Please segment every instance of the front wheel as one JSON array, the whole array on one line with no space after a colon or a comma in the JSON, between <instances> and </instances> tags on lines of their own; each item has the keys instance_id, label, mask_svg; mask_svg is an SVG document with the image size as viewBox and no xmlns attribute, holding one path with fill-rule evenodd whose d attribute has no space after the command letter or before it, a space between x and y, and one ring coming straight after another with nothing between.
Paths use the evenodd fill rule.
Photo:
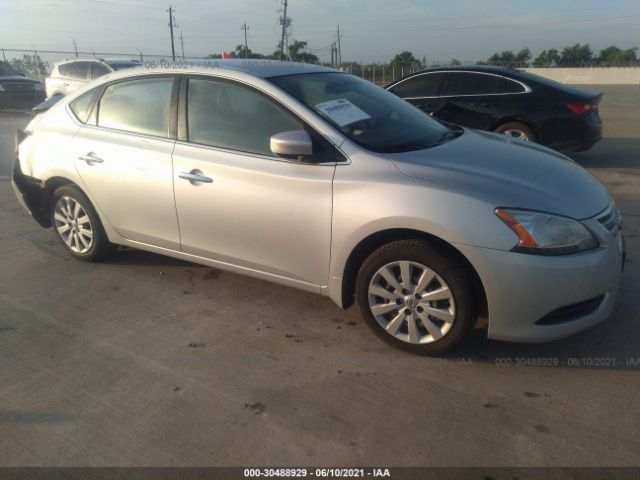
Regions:
<instances>
[{"instance_id":1,"label":"front wheel","mask_svg":"<svg viewBox=\"0 0 640 480\"><path fill-rule=\"evenodd\" d=\"M115 246L109 242L96 211L85 194L76 187L71 185L64 185L53 192L51 203L52 207L51 212L52 224L58 237L68 252L74 257L81 260L90 262L102 259L114 250Z\"/></svg>"},{"instance_id":2,"label":"front wheel","mask_svg":"<svg viewBox=\"0 0 640 480\"><path fill-rule=\"evenodd\" d=\"M457 258L452 258L448 253L423 240L406 240L391 243L379 248L368 257L360 269L356 283L357 302L363 316L376 335L396 348L422 355L440 355L452 349L465 335L473 323L475 309L472 290L466 269Z\"/></svg>"}]
</instances>

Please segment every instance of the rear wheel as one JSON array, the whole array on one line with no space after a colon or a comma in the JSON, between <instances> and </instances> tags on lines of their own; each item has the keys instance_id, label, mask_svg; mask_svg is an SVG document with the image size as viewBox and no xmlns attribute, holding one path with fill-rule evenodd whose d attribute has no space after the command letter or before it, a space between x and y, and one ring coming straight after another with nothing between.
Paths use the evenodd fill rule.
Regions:
<instances>
[{"instance_id":1,"label":"rear wheel","mask_svg":"<svg viewBox=\"0 0 640 480\"><path fill-rule=\"evenodd\" d=\"M514 138L525 141L529 141L533 142L537 141L535 134L530 127L523 123L519 122L508 122L497 127L494 131L508 136Z\"/></svg>"},{"instance_id":2,"label":"rear wheel","mask_svg":"<svg viewBox=\"0 0 640 480\"><path fill-rule=\"evenodd\" d=\"M445 252L427 242L419 240L406 240L391 243L379 248L370 255L360 269L356 284L356 296L362 315L376 335L396 348L423 355L439 355L451 349L462 339L473 323L474 307L472 289L464 266Z\"/></svg>"},{"instance_id":3,"label":"rear wheel","mask_svg":"<svg viewBox=\"0 0 640 480\"><path fill-rule=\"evenodd\" d=\"M105 257L115 249L115 245L110 243L105 233L97 213L84 193L76 187L70 185L66 185L54 190L51 201L51 212L52 224L58 237L66 249L73 257L85 261L96 261Z\"/></svg>"}]
</instances>

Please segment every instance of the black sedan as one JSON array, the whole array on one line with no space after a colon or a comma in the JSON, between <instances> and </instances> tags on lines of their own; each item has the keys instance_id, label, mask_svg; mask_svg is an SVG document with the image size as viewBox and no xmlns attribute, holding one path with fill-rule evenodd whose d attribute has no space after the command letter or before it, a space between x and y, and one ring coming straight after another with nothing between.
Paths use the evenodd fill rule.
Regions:
<instances>
[{"instance_id":1,"label":"black sedan","mask_svg":"<svg viewBox=\"0 0 640 480\"><path fill-rule=\"evenodd\" d=\"M598 112L598 104L602 97L602 93L595 93L571 87L524 71L508 68L484 66L435 68L420 71L388 85L387 89L415 105L440 120L472 128L498 132L525 140L537 142L557 150L568 151L583 151L593 146L602 137L602 121Z\"/></svg>"},{"instance_id":2,"label":"black sedan","mask_svg":"<svg viewBox=\"0 0 640 480\"><path fill-rule=\"evenodd\" d=\"M0 61L0 110L5 109L17 109L22 110L29 109L42 102L45 98L44 88L42 83L32 79L23 76L11 67L8 62Z\"/></svg>"}]
</instances>

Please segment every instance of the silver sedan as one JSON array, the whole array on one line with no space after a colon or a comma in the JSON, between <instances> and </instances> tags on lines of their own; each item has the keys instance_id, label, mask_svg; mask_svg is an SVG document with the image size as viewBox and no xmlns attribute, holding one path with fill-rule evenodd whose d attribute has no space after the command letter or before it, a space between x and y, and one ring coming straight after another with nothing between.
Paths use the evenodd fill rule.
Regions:
<instances>
[{"instance_id":1,"label":"silver sedan","mask_svg":"<svg viewBox=\"0 0 640 480\"><path fill-rule=\"evenodd\" d=\"M374 332L391 345L419 354L438 355L454 347L481 317L487 320L489 338L514 341L545 341L572 334L603 321L613 310L624 261L621 219L609 193L598 181L569 159L546 148L507 137L442 124L392 94L361 79L326 68L293 63L226 61L197 67L136 69L107 75L65 98L37 117L18 136L18 156L12 177L17 197L43 227L52 227L71 256L90 262L105 258L119 244L249 275L328 296L343 309L355 303Z\"/></svg>"}]
</instances>

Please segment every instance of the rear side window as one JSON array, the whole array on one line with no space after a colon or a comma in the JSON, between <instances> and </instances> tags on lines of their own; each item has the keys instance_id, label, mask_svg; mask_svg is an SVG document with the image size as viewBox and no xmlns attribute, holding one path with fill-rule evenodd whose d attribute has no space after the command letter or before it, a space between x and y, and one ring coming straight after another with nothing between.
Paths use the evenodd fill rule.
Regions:
<instances>
[{"instance_id":1,"label":"rear side window","mask_svg":"<svg viewBox=\"0 0 640 480\"><path fill-rule=\"evenodd\" d=\"M496 93L522 93L526 91L522 84L506 78L499 78L498 83L496 90Z\"/></svg>"},{"instance_id":2,"label":"rear side window","mask_svg":"<svg viewBox=\"0 0 640 480\"><path fill-rule=\"evenodd\" d=\"M170 108L173 85L173 78L152 78L154 79L131 80L110 85L106 88L98 106L98 115L97 122L98 126L137 133L163 137L168 137Z\"/></svg>"},{"instance_id":3,"label":"rear side window","mask_svg":"<svg viewBox=\"0 0 640 480\"><path fill-rule=\"evenodd\" d=\"M93 63L92 68L91 78L94 79L107 74L111 72L110 71L106 66L99 63Z\"/></svg>"},{"instance_id":4,"label":"rear side window","mask_svg":"<svg viewBox=\"0 0 640 480\"><path fill-rule=\"evenodd\" d=\"M439 89L446 74L442 73L430 73L416 76L406 80L391 88L391 92L403 98L418 97L430 97L435 96L439 93Z\"/></svg>"},{"instance_id":5,"label":"rear side window","mask_svg":"<svg viewBox=\"0 0 640 480\"><path fill-rule=\"evenodd\" d=\"M276 133L303 129L302 123L289 113L264 96L250 89L228 83L199 79L190 79L188 85L187 116L189 141L196 143L246 152L273 156L270 147L270 137Z\"/></svg>"},{"instance_id":6,"label":"rear side window","mask_svg":"<svg viewBox=\"0 0 640 480\"><path fill-rule=\"evenodd\" d=\"M88 77L90 62L75 62L70 65L70 76L74 78L81 79L87 79Z\"/></svg>"},{"instance_id":7,"label":"rear side window","mask_svg":"<svg viewBox=\"0 0 640 480\"><path fill-rule=\"evenodd\" d=\"M455 73L451 73L447 93L448 96L469 95L479 95L495 93L499 77L492 75L466 72Z\"/></svg>"},{"instance_id":8,"label":"rear side window","mask_svg":"<svg viewBox=\"0 0 640 480\"><path fill-rule=\"evenodd\" d=\"M68 105L78 120L83 123L86 123L91 112L91 109L99 92L98 89L93 89L74 100Z\"/></svg>"}]
</instances>

